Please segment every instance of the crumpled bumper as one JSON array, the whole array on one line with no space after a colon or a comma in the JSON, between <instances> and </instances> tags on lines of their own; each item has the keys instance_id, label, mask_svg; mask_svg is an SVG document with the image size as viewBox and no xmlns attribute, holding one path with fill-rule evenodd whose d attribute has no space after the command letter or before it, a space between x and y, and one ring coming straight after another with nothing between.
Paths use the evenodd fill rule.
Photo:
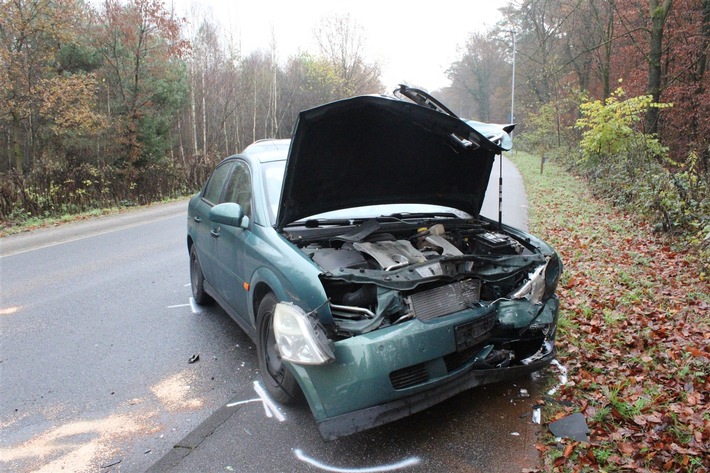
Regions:
<instances>
[{"instance_id":1,"label":"crumpled bumper","mask_svg":"<svg viewBox=\"0 0 710 473\"><path fill-rule=\"evenodd\" d=\"M473 369L465 370L446 382L426 391L390 402L347 413L320 421L318 425L322 437L326 440L332 440L385 424L405 417L433 406L464 391L480 385L484 385L520 377L539 370L550 364L556 355L556 349L552 346L550 351L530 364L496 369Z\"/></svg>"},{"instance_id":2,"label":"crumpled bumper","mask_svg":"<svg viewBox=\"0 0 710 473\"><path fill-rule=\"evenodd\" d=\"M555 298L549 302L539 320L544 320L552 327L537 353L517 357L510 363L482 363L481 348L494 343L502 354L505 340L489 339L469 348L456 341L461 328L495 314L500 318L504 315L491 307L467 309L455 315L427 322L416 320L336 342L335 347L336 363L317 366L291 365L291 369L298 380L308 401L323 438L330 440L391 422L432 406L473 387L519 377L536 371L550 364L555 357L554 338L558 312L558 302ZM523 303L506 307L506 319L520 324L531 318L535 310ZM510 310L525 320L516 321L511 317ZM466 336L475 333L475 329L466 332ZM535 346L543 341L540 334Z\"/></svg>"}]
</instances>

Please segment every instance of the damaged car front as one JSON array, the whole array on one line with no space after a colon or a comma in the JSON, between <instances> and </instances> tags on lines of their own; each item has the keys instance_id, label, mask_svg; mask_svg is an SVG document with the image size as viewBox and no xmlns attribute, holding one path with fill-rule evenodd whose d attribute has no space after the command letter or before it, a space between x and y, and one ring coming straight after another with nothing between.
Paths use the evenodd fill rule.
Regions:
<instances>
[{"instance_id":1,"label":"damaged car front","mask_svg":"<svg viewBox=\"0 0 710 473\"><path fill-rule=\"evenodd\" d=\"M541 369L553 360L558 307L555 291L563 266L552 247L532 235L479 215L495 156L510 145L508 129L467 123L436 104L405 94L417 102L372 96L348 99L301 112L291 144L274 229L285 244L303 256L303 262L290 264L290 280L273 309L273 336L260 339L265 346L273 342L275 349L264 348L267 379L270 361L282 363L303 392L325 439L331 439L380 425L424 409L475 386L517 377ZM271 391L282 387L272 382Z\"/></svg>"}]
</instances>

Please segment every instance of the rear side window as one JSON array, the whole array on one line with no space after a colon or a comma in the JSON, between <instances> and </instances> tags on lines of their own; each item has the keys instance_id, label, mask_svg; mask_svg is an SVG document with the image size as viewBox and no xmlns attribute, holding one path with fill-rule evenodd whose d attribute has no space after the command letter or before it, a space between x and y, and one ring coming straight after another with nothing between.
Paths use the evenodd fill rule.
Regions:
<instances>
[{"instance_id":1,"label":"rear side window","mask_svg":"<svg viewBox=\"0 0 710 473\"><path fill-rule=\"evenodd\" d=\"M220 202L220 198L226 182L234 166L234 162L229 162L218 167L213 173L208 182L203 195L203 199L213 204L216 204Z\"/></svg>"}]
</instances>

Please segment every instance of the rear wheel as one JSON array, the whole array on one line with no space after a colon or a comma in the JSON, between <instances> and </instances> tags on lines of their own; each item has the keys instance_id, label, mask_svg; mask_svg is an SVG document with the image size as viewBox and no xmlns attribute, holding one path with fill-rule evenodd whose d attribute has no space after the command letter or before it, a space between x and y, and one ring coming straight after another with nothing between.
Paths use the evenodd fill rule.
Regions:
<instances>
[{"instance_id":1,"label":"rear wheel","mask_svg":"<svg viewBox=\"0 0 710 473\"><path fill-rule=\"evenodd\" d=\"M278 301L274 294L269 293L262 300L259 306L257 316L257 343L258 361L265 387L271 396L277 401L284 404L291 404L300 399L302 394L297 381L283 362L277 347L273 327L273 317L275 305Z\"/></svg>"},{"instance_id":2,"label":"rear wheel","mask_svg":"<svg viewBox=\"0 0 710 473\"><path fill-rule=\"evenodd\" d=\"M204 305L211 303L213 300L204 290L204 277L197 253L195 245L193 244L190 250L190 273L192 294L194 299L197 304Z\"/></svg>"}]
</instances>

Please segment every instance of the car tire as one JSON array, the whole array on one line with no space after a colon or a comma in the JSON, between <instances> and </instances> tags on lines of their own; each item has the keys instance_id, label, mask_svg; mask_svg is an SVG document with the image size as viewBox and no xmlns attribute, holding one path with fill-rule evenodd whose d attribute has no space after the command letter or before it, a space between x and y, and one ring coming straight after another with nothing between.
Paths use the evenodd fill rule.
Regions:
<instances>
[{"instance_id":1,"label":"car tire","mask_svg":"<svg viewBox=\"0 0 710 473\"><path fill-rule=\"evenodd\" d=\"M288 368L283 362L277 347L273 327L273 317L275 305L278 301L273 293L269 293L260 302L257 315L257 345L258 361L265 387L273 399L283 404L292 404L300 400L302 396L302 392L298 383Z\"/></svg>"},{"instance_id":2,"label":"car tire","mask_svg":"<svg viewBox=\"0 0 710 473\"><path fill-rule=\"evenodd\" d=\"M210 304L213 300L212 297L207 294L204 289L204 275L200 264L195 245L193 244L190 250L190 274L191 286L193 298L197 304L204 305Z\"/></svg>"}]
</instances>

